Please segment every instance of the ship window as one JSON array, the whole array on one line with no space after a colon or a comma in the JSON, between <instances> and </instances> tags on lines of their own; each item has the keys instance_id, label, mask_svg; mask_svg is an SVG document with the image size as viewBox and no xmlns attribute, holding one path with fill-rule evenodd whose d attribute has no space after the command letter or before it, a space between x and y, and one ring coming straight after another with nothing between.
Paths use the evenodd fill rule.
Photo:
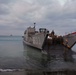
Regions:
<instances>
[{"instance_id":1,"label":"ship window","mask_svg":"<svg viewBox=\"0 0 76 75\"><path fill-rule=\"evenodd\" d=\"M46 28L40 28L39 30L40 32L44 32L45 33L46 32Z\"/></svg>"}]
</instances>

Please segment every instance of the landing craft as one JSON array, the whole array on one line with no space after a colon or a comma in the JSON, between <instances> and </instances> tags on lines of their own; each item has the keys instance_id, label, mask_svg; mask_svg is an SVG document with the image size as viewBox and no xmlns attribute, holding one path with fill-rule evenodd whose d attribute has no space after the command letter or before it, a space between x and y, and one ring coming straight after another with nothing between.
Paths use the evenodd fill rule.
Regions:
<instances>
[{"instance_id":1,"label":"landing craft","mask_svg":"<svg viewBox=\"0 0 76 75\"><path fill-rule=\"evenodd\" d=\"M40 49L43 54L48 55L46 54L53 56L60 57L64 57L64 55L67 56L65 55L70 55L72 53L71 48L75 45L76 41L76 37L75 34L71 34L63 36L59 36L55 34L54 30L53 29L51 33L49 33L49 30L45 28L40 28L39 31L36 31L35 24L34 22L34 27L29 27L25 30L23 38L23 41L25 44L30 46L33 47Z\"/></svg>"},{"instance_id":2,"label":"landing craft","mask_svg":"<svg viewBox=\"0 0 76 75\"><path fill-rule=\"evenodd\" d=\"M29 27L25 30L23 38L23 42L28 45L34 47L38 48L39 49L43 49L43 45L44 47L46 43L48 45L49 43L50 46L56 44L54 45L60 44L66 47L71 49L74 45L76 42L76 36L73 36L76 34L70 34L63 36L59 36L55 34L54 30L50 33L49 34L49 30L45 28L40 28L39 31L36 31L35 24L34 22L34 27Z\"/></svg>"}]
</instances>

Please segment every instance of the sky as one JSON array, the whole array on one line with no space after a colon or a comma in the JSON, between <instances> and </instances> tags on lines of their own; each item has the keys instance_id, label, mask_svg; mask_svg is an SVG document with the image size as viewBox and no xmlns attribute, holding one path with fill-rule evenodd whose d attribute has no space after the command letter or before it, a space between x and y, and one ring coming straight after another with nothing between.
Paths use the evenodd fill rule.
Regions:
<instances>
[{"instance_id":1,"label":"sky","mask_svg":"<svg viewBox=\"0 0 76 75\"><path fill-rule=\"evenodd\" d=\"M34 27L32 26L34 26L33 23L36 22L36 26L37 30L40 28L46 28L51 32L53 30L55 31L57 35L64 35L70 33L74 31L76 31L76 0L0 0L0 35L23 35L26 28L30 26Z\"/></svg>"}]
</instances>

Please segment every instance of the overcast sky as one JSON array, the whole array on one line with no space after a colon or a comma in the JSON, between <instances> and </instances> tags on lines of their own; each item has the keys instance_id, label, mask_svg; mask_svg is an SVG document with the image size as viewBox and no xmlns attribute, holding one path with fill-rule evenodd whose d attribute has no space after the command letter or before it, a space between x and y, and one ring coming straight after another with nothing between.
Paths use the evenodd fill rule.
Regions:
<instances>
[{"instance_id":1,"label":"overcast sky","mask_svg":"<svg viewBox=\"0 0 76 75\"><path fill-rule=\"evenodd\" d=\"M18 35L23 35L25 29L29 26L33 26L33 23L36 22L36 27L37 29L41 27L49 29L51 32L51 30L55 30L56 34L62 35L60 34L66 34L71 32L76 31L76 0L0 0L0 35L11 35L9 34Z\"/></svg>"}]
</instances>

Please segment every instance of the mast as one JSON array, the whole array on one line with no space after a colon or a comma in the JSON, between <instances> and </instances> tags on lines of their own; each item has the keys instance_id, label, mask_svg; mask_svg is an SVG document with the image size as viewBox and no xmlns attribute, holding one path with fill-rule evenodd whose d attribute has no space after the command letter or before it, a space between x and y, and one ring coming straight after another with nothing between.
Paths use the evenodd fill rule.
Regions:
<instances>
[{"instance_id":1,"label":"mast","mask_svg":"<svg viewBox=\"0 0 76 75\"><path fill-rule=\"evenodd\" d=\"M37 23L34 23L34 29L36 24Z\"/></svg>"}]
</instances>

